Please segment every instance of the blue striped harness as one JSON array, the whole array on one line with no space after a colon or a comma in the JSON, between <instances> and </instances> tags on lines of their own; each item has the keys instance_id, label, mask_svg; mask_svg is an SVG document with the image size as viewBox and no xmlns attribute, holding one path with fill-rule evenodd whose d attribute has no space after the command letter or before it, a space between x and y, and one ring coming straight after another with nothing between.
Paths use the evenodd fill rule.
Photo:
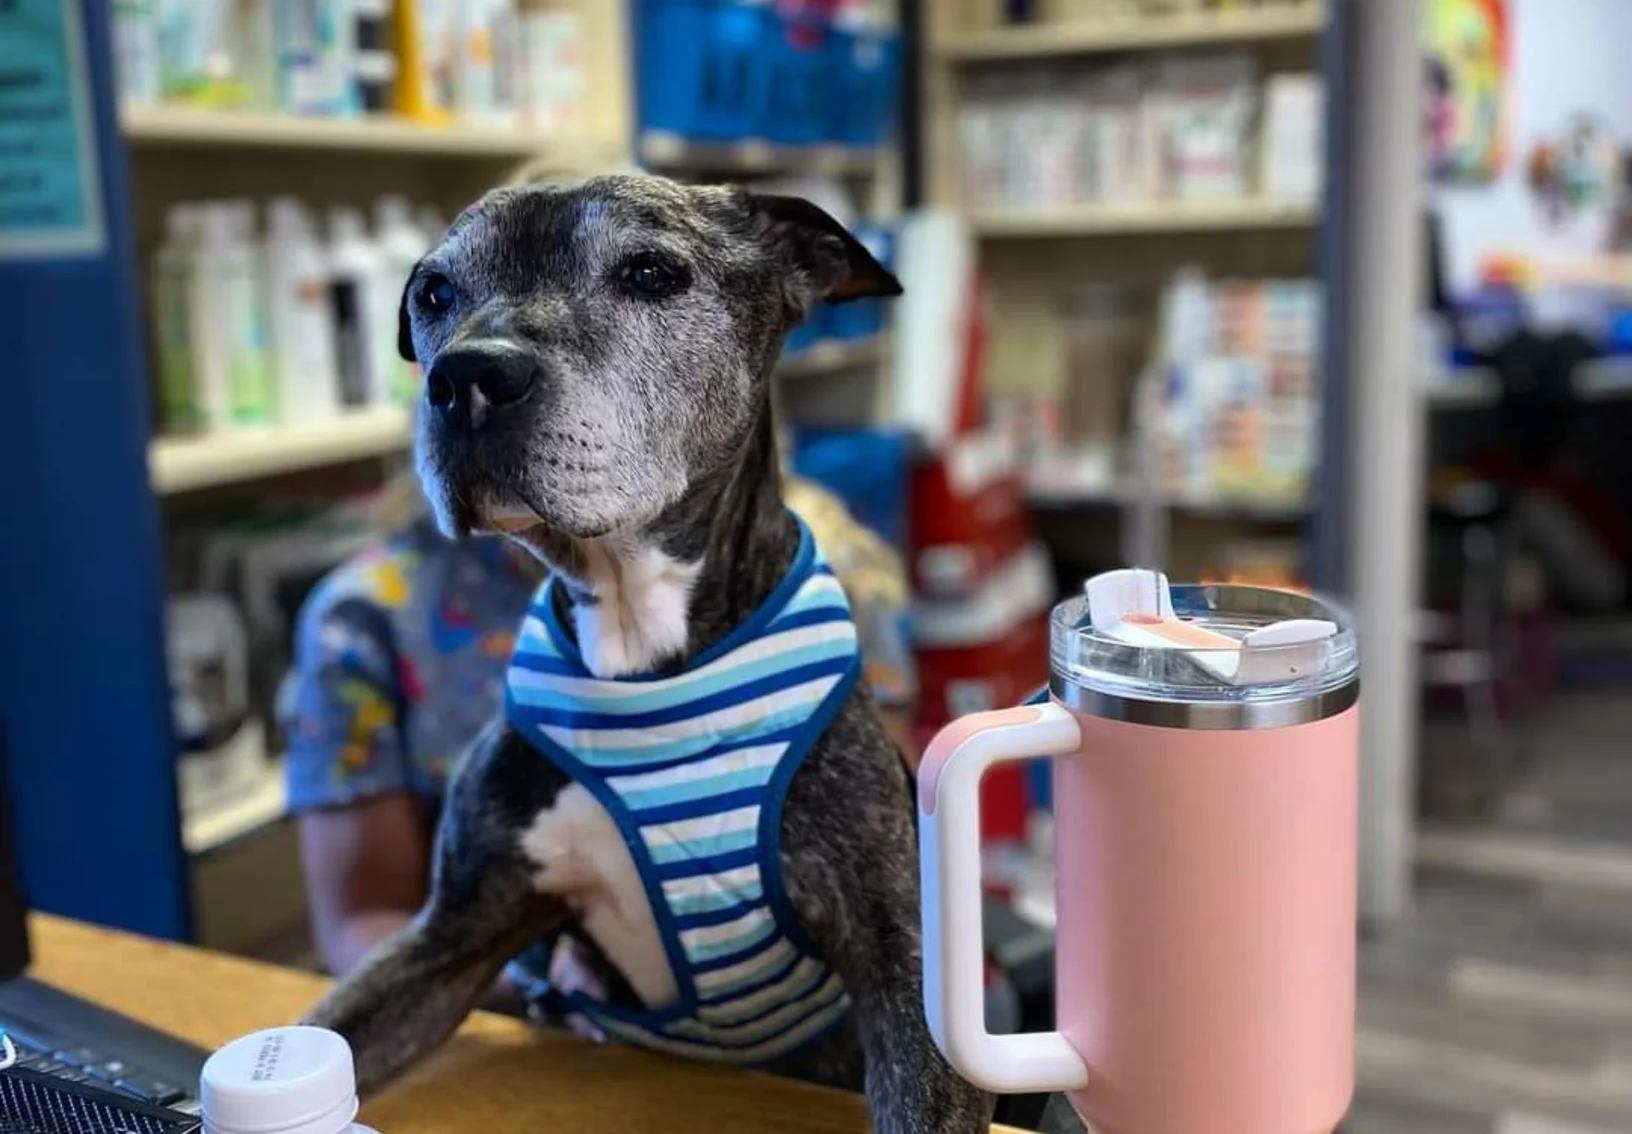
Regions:
<instances>
[{"instance_id":1,"label":"blue striped harness","mask_svg":"<svg viewBox=\"0 0 1632 1134\"><path fill-rule=\"evenodd\" d=\"M564 772L591 792L614 819L639 870L679 993L677 1004L635 1011L572 993L565 1000L613 1038L669 1054L746 1066L764 1066L819 1038L843 1020L850 1003L839 979L802 931L782 885L780 848L781 810L793 775L854 687L861 670L856 630L841 586L801 521L799 550L786 577L758 610L729 636L674 673L603 680L590 674L556 618L549 580L539 590L524 621L507 679L506 714L513 728ZM521 963L517 976L536 979L535 964Z\"/></svg>"}]
</instances>

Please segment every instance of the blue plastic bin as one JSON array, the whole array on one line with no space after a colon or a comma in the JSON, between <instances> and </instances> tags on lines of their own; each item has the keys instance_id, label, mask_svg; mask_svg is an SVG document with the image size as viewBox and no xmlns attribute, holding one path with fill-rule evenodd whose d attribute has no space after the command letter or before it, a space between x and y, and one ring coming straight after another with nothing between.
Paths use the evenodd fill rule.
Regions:
<instances>
[{"instance_id":1,"label":"blue plastic bin","mask_svg":"<svg viewBox=\"0 0 1632 1134\"><path fill-rule=\"evenodd\" d=\"M900 84L900 47L898 35L880 32L835 29L831 35L829 87L833 92L829 133L831 139L852 147L873 148L883 144L893 130L899 104Z\"/></svg>"},{"instance_id":2,"label":"blue plastic bin","mask_svg":"<svg viewBox=\"0 0 1632 1134\"><path fill-rule=\"evenodd\" d=\"M669 132L691 140L735 141L754 136L764 106L770 73L764 47L773 18L769 5L731 0L643 0L638 25L638 111L641 129Z\"/></svg>"},{"instance_id":3,"label":"blue plastic bin","mask_svg":"<svg viewBox=\"0 0 1632 1134\"><path fill-rule=\"evenodd\" d=\"M767 70L765 93L758 133L773 143L792 145L816 144L828 140L831 116L830 45L833 32L826 13L806 5L786 3L777 5L763 27L764 59Z\"/></svg>"},{"instance_id":4,"label":"blue plastic bin","mask_svg":"<svg viewBox=\"0 0 1632 1134\"><path fill-rule=\"evenodd\" d=\"M910 444L907 431L898 429L858 429L850 430L804 430L796 436L792 464L794 472L827 488L845 504L850 513L898 550L906 547L909 507Z\"/></svg>"},{"instance_id":5,"label":"blue plastic bin","mask_svg":"<svg viewBox=\"0 0 1632 1134\"><path fill-rule=\"evenodd\" d=\"M826 334L827 313L819 305L803 322L789 333L784 343L782 358L793 358L814 346Z\"/></svg>"}]
</instances>

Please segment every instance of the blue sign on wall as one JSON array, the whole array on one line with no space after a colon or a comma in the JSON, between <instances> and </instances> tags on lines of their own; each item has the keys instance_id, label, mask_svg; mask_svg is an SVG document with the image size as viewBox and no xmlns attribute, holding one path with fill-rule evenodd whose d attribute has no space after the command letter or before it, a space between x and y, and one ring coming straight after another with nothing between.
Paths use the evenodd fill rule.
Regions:
<instances>
[{"instance_id":1,"label":"blue sign on wall","mask_svg":"<svg viewBox=\"0 0 1632 1134\"><path fill-rule=\"evenodd\" d=\"M85 42L78 4L55 0L0 0L0 257L100 254L105 242L96 186L95 144L88 102Z\"/></svg>"}]
</instances>

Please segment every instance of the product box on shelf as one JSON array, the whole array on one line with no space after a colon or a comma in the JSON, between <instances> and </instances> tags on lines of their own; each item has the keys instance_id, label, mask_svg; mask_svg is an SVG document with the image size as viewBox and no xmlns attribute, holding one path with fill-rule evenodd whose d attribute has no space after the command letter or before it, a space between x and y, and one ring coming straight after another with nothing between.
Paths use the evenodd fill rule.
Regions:
<instances>
[{"instance_id":1,"label":"product box on shelf","mask_svg":"<svg viewBox=\"0 0 1632 1134\"><path fill-rule=\"evenodd\" d=\"M833 28L830 38L830 71L829 139L853 147L876 147L884 143L894 124L899 104L900 74L900 44L898 35L871 28L852 29L841 26Z\"/></svg>"},{"instance_id":2,"label":"product box on shelf","mask_svg":"<svg viewBox=\"0 0 1632 1134\"><path fill-rule=\"evenodd\" d=\"M939 453L920 462L912 472L912 552L909 567L914 591L933 599L971 594L1029 542L1031 527L1024 495L1024 475L1017 451L1006 436L993 429L951 438Z\"/></svg>"},{"instance_id":3,"label":"product box on shelf","mask_svg":"<svg viewBox=\"0 0 1632 1134\"><path fill-rule=\"evenodd\" d=\"M788 146L839 144L864 148L881 145L898 106L900 55L898 35L881 27L863 5L837 3L833 0L641 0L636 29L639 128L697 141L728 142L757 139Z\"/></svg>"},{"instance_id":4,"label":"product box on shelf","mask_svg":"<svg viewBox=\"0 0 1632 1134\"><path fill-rule=\"evenodd\" d=\"M754 137L769 75L762 54L769 16L765 4L726 0L643 0L638 29L638 107L641 129L665 131L694 140L731 141Z\"/></svg>"},{"instance_id":5,"label":"product box on shelf","mask_svg":"<svg viewBox=\"0 0 1632 1134\"><path fill-rule=\"evenodd\" d=\"M830 43L832 28L827 12L819 4L779 0L773 5L765 26L763 56L768 73L757 133L773 143L789 145L809 145L829 140L832 97Z\"/></svg>"}]
</instances>

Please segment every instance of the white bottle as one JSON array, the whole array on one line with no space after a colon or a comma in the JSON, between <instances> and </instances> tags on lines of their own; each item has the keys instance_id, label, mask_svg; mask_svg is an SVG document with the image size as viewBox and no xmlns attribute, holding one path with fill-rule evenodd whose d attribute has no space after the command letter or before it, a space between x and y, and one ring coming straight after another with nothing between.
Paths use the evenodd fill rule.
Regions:
<instances>
[{"instance_id":1,"label":"white bottle","mask_svg":"<svg viewBox=\"0 0 1632 1134\"><path fill-rule=\"evenodd\" d=\"M396 405L411 405L418 399L420 382L418 369L415 364L402 358L395 348L398 315L402 295L415 267L430 248L430 243L414 221L410 205L406 198L394 194L377 199L375 209L376 237L381 255L382 272L378 298L381 303L389 305L389 311L382 312L381 321L389 325L391 350L388 357L387 382L389 396Z\"/></svg>"},{"instance_id":2,"label":"white bottle","mask_svg":"<svg viewBox=\"0 0 1632 1134\"><path fill-rule=\"evenodd\" d=\"M193 346L195 382L204 428L213 429L266 423L272 416L273 402L268 370L258 251L252 240L253 210L245 203L213 202L204 205L201 235L192 278L188 323Z\"/></svg>"},{"instance_id":3,"label":"white bottle","mask_svg":"<svg viewBox=\"0 0 1632 1134\"><path fill-rule=\"evenodd\" d=\"M448 227L445 216L436 205L425 203L417 208L415 220L428 248L440 243Z\"/></svg>"},{"instance_id":4,"label":"white bottle","mask_svg":"<svg viewBox=\"0 0 1632 1134\"><path fill-rule=\"evenodd\" d=\"M457 74L458 108L460 115L467 120L503 127L515 126L517 119L518 50L515 0L464 0L459 9L460 26Z\"/></svg>"},{"instance_id":5,"label":"white bottle","mask_svg":"<svg viewBox=\"0 0 1632 1134\"><path fill-rule=\"evenodd\" d=\"M269 202L266 259L267 320L280 420L294 425L327 420L338 413L340 403L333 317L330 303L328 258L316 235L308 212L295 198L279 197Z\"/></svg>"},{"instance_id":6,"label":"white bottle","mask_svg":"<svg viewBox=\"0 0 1632 1134\"><path fill-rule=\"evenodd\" d=\"M166 216L166 240L154 253L151 271L153 336L158 361L161 428L168 433L188 433L200 430L204 421L196 384L193 341L190 326L193 277L202 221L200 206L183 203L171 206Z\"/></svg>"},{"instance_id":7,"label":"white bottle","mask_svg":"<svg viewBox=\"0 0 1632 1134\"><path fill-rule=\"evenodd\" d=\"M345 0L282 0L273 7L273 36L278 110L298 115L342 116L356 112L350 87L350 44L353 31Z\"/></svg>"},{"instance_id":8,"label":"white bottle","mask_svg":"<svg viewBox=\"0 0 1632 1134\"><path fill-rule=\"evenodd\" d=\"M336 355L342 404L347 407L378 405L388 402L388 360L395 347L395 296L391 301L391 322L388 336L381 320L384 303L380 297L383 260L375 243L369 239L362 212L355 208L344 206L331 210L330 299L335 331Z\"/></svg>"},{"instance_id":9,"label":"white bottle","mask_svg":"<svg viewBox=\"0 0 1632 1134\"><path fill-rule=\"evenodd\" d=\"M114 49L121 102L127 105L151 105L159 100L161 92L159 33L159 18L155 0L116 0L113 5L114 23Z\"/></svg>"},{"instance_id":10,"label":"white bottle","mask_svg":"<svg viewBox=\"0 0 1632 1134\"><path fill-rule=\"evenodd\" d=\"M374 1130L353 1121L359 1109L352 1052L343 1037L327 1029L299 1026L270 1029L245 1036L212 1053L202 1071L200 1094L204 1134L378 1134Z\"/></svg>"}]
</instances>

